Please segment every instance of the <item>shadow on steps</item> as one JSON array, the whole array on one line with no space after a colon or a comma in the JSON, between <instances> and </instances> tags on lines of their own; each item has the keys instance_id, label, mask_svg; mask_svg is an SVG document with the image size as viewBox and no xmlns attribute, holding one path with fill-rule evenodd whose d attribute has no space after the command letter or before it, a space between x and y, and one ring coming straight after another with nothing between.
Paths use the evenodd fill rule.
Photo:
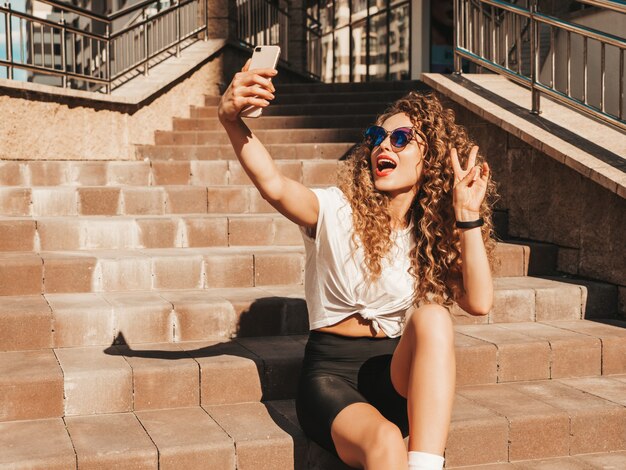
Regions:
<instances>
[{"instance_id":1,"label":"shadow on steps","mask_svg":"<svg viewBox=\"0 0 626 470\"><path fill-rule=\"evenodd\" d=\"M619 312L619 296L618 287L612 284L580 276L557 272L556 274L550 275L538 275L537 277L550 280L577 285L584 286L587 290L585 303L583 310L585 320L590 320L614 325L620 327L626 327L626 319L621 316Z\"/></svg>"},{"instance_id":2,"label":"shadow on steps","mask_svg":"<svg viewBox=\"0 0 626 470\"><path fill-rule=\"evenodd\" d=\"M255 300L239 314L236 338L217 338L207 341L197 341L186 343L171 343L183 349L140 349L141 345L129 345L123 333L119 333L111 345L103 351L108 355L145 358L173 361L194 358L199 363L201 376L206 372L211 378L215 367L219 367L218 360L214 362L206 358L231 357L233 369L226 374L236 387L251 388L250 380L240 382L245 364L251 367L248 360L252 360L256 367L261 389L260 400L272 421L292 438L294 470L350 470L340 460L307 438L299 425L295 409L295 395L298 381L292 378L299 376L305 343L309 328L306 304L302 298L268 297ZM212 406L219 403L207 403L203 401L202 406ZM239 401L252 401L251 396ZM258 397L253 390L252 395Z\"/></svg>"},{"instance_id":3,"label":"shadow on steps","mask_svg":"<svg viewBox=\"0 0 626 470\"><path fill-rule=\"evenodd\" d=\"M281 335L308 334L309 330L308 312L306 302L303 298L275 297L257 298L248 308L239 314L236 338Z\"/></svg>"}]
</instances>

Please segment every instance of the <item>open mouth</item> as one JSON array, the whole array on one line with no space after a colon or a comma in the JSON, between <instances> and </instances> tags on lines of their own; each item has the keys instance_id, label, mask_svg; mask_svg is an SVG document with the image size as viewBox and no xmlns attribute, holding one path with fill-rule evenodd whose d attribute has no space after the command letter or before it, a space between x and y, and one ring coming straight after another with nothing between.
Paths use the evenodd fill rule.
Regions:
<instances>
[{"instance_id":1,"label":"open mouth","mask_svg":"<svg viewBox=\"0 0 626 470\"><path fill-rule=\"evenodd\" d=\"M397 163L389 158L385 157L380 157L377 161L376 171L376 175L380 177L389 175L396 167Z\"/></svg>"}]
</instances>

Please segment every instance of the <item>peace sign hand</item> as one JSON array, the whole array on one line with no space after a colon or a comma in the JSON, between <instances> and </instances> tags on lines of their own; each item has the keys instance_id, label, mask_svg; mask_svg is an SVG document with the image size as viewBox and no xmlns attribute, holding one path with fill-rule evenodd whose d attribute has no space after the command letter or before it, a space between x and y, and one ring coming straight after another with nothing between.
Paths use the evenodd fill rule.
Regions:
<instances>
[{"instance_id":1,"label":"peace sign hand","mask_svg":"<svg viewBox=\"0 0 626 470\"><path fill-rule=\"evenodd\" d=\"M475 220L480 217L480 208L486 193L487 186L490 176L490 170L488 165L485 161L480 165L475 165L476 159L478 152L478 146L473 146L469 156L467 170L463 169L460 164L456 148L450 149L450 157L454 173L453 198L453 203L456 219L458 221L466 221Z\"/></svg>"}]
</instances>

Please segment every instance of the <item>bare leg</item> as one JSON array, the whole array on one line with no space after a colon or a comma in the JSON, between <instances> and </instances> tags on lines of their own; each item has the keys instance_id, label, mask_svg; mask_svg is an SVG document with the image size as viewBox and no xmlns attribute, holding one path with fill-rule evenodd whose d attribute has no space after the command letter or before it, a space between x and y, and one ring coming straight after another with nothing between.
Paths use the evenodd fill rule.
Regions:
<instances>
[{"instance_id":1,"label":"bare leg","mask_svg":"<svg viewBox=\"0 0 626 470\"><path fill-rule=\"evenodd\" d=\"M342 410L333 421L331 428L331 436L341 460L348 465L355 468L363 468L367 470L406 470L408 466L408 456L401 432L397 426L383 417L377 409L368 403L353 403Z\"/></svg>"},{"instance_id":2,"label":"bare leg","mask_svg":"<svg viewBox=\"0 0 626 470\"><path fill-rule=\"evenodd\" d=\"M449 311L444 307L434 304L428 304L414 310L407 320L404 332L392 358L391 369L392 382L397 391L408 399L409 435L409 451L421 451L443 456L448 435L454 398L456 381L456 367L454 343L454 327Z\"/></svg>"}]
</instances>

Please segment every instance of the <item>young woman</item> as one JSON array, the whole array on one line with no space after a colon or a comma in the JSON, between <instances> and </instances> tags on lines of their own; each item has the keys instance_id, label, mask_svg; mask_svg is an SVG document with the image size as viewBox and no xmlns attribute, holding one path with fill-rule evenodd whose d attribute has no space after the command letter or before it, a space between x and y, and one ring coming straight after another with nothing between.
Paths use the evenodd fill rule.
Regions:
<instances>
[{"instance_id":1,"label":"young woman","mask_svg":"<svg viewBox=\"0 0 626 470\"><path fill-rule=\"evenodd\" d=\"M454 397L456 372L453 324L449 310L455 302L470 315L485 315L491 310L493 298L492 267L494 261L491 210L487 200L496 194L487 163L482 160L463 128L455 124L452 111L444 109L435 96L412 92L395 102L366 132L364 142L352 153L341 170L338 188L310 189L280 173L264 146L237 115L245 105L268 106L276 90L269 79L277 74L271 69L248 70L249 62L235 76L219 103L218 114L244 169L261 193L279 212L300 226L306 250L305 291L311 329L305 352L296 401L297 416L306 435L351 467L386 470L442 469ZM409 435L408 454L403 438Z\"/></svg>"}]
</instances>

